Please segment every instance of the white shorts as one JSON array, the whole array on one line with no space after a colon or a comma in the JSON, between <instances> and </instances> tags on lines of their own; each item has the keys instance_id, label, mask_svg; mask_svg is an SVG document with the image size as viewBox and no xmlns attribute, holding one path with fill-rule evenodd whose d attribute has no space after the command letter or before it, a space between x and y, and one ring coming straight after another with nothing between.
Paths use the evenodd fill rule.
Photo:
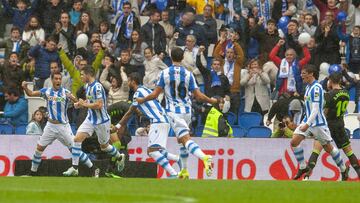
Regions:
<instances>
[{"instance_id":1,"label":"white shorts","mask_svg":"<svg viewBox=\"0 0 360 203\"><path fill-rule=\"evenodd\" d=\"M158 147L159 144L162 148L166 148L167 140L170 129L170 124L166 123L155 123L150 125L150 129L148 135L148 147L155 146L153 147Z\"/></svg>"},{"instance_id":2,"label":"white shorts","mask_svg":"<svg viewBox=\"0 0 360 203\"><path fill-rule=\"evenodd\" d=\"M78 133L80 132L89 134L87 135L90 136L94 133L95 130L98 139L99 144L106 144L109 142L110 136L110 120L104 123L95 125L91 123L92 122L87 119L85 119L83 123L80 126L77 131Z\"/></svg>"},{"instance_id":3,"label":"white shorts","mask_svg":"<svg viewBox=\"0 0 360 203\"><path fill-rule=\"evenodd\" d=\"M187 114L176 114L172 112L167 112L167 114L169 118L170 124L175 133L176 137L180 138L184 136L185 135L189 134L190 131L189 126L190 122L191 124L191 113Z\"/></svg>"},{"instance_id":4,"label":"white shorts","mask_svg":"<svg viewBox=\"0 0 360 203\"><path fill-rule=\"evenodd\" d=\"M304 124L301 124L295 129L294 134L304 135L302 136L309 137L314 136L314 140L315 139L319 141L321 145L324 145L332 141L332 138L328 126L324 125L325 126L320 126L310 127L304 132L300 130L300 126Z\"/></svg>"},{"instance_id":5,"label":"white shorts","mask_svg":"<svg viewBox=\"0 0 360 203\"><path fill-rule=\"evenodd\" d=\"M55 124L48 122L47 122L42 135L39 139L38 144L44 147L50 145L53 141L57 139L58 140L64 145L69 148L72 146L73 142L74 136L72 132L70 124Z\"/></svg>"}]
</instances>

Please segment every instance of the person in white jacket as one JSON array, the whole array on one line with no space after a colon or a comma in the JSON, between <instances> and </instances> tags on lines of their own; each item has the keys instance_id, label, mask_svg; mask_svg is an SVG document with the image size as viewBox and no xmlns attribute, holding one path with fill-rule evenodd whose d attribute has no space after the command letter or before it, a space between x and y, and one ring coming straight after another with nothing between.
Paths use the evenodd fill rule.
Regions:
<instances>
[{"instance_id":1,"label":"person in white jacket","mask_svg":"<svg viewBox=\"0 0 360 203\"><path fill-rule=\"evenodd\" d=\"M40 124L42 119L43 119L43 115L41 111L39 110L37 110L33 113L31 121L29 123L26 128L26 134L29 135L42 135L43 131Z\"/></svg>"},{"instance_id":2,"label":"person in white jacket","mask_svg":"<svg viewBox=\"0 0 360 203\"><path fill-rule=\"evenodd\" d=\"M40 43L41 42L45 41L45 32L43 28L42 28L38 19L36 16L31 16L27 24L25 26L24 31L22 35L22 39L30 44L30 46L34 46Z\"/></svg>"},{"instance_id":3,"label":"person in white jacket","mask_svg":"<svg viewBox=\"0 0 360 203\"><path fill-rule=\"evenodd\" d=\"M145 48L144 53L145 59L144 63L145 67L145 75L143 79L143 85L148 88L153 90L154 89L155 89L157 82L158 81L160 72L165 69L168 68L166 64L156 55L154 55L152 48L148 47L149 48Z\"/></svg>"}]
</instances>

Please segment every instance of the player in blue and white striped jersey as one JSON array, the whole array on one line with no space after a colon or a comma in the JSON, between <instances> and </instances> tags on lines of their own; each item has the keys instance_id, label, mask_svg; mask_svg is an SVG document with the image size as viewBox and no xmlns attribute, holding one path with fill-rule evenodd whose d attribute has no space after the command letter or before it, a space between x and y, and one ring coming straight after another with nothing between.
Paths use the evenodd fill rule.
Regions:
<instances>
[{"instance_id":1,"label":"player in blue and white striped jersey","mask_svg":"<svg viewBox=\"0 0 360 203\"><path fill-rule=\"evenodd\" d=\"M114 164L117 166L119 173L124 167L125 155L119 153L117 149L113 146L109 144L110 136L110 117L107 112L106 105L106 97L105 92L101 84L95 80L95 71L91 66L87 66L81 70L81 75L82 82L86 84L86 101L81 99L76 103L74 105L75 108L82 108L80 107L88 108L88 114L86 118L80 126L74 139L72 150L72 164L73 166L63 173L70 176L76 175L78 171L79 153L81 149L81 145L84 140L95 132L98 138L101 150L108 153L111 156L115 158Z\"/></svg>"},{"instance_id":2,"label":"player in blue and white striped jersey","mask_svg":"<svg viewBox=\"0 0 360 203\"><path fill-rule=\"evenodd\" d=\"M306 91L304 96L306 116L301 124L295 129L293 137L291 141L291 145L296 158L300 165L299 169L297 173L293 179L299 179L302 175L306 173L310 170L307 166L305 162L303 148L299 145L306 137L313 136L323 146L324 150L330 154L337 165L340 169L343 177L347 177L348 170L343 161L341 157L340 152L336 147L331 144L332 140L329 129L327 125L327 122L324 116L324 111L323 109L325 100L324 99L324 92L322 87L315 78L316 70L316 66L307 64L302 68L301 75L303 82L307 84Z\"/></svg>"},{"instance_id":3,"label":"player in blue and white striped jersey","mask_svg":"<svg viewBox=\"0 0 360 203\"><path fill-rule=\"evenodd\" d=\"M166 104L166 112L170 119L170 123L178 139L178 142L182 144L180 148L180 154L182 165L182 169L180 172L179 176L183 178L188 178L189 174L187 170L187 162L188 152L203 160L205 169L207 176L211 176L212 172L211 162L213 158L209 155L205 155L196 143L190 139L189 128L191 120L191 102L190 97L193 96L200 101L213 104L217 103L216 99L210 99L202 93L200 91L196 84L196 81L192 73L181 66L181 62L183 59L184 52L180 47L176 47L171 50L171 57L173 65L161 72L157 87L155 89L152 93L144 98L137 98L139 105L147 101L156 99L163 90L165 92Z\"/></svg>"},{"instance_id":4,"label":"player in blue and white striped jersey","mask_svg":"<svg viewBox=\"0 0 360 203\"><path fill-rule=\"evenodd\" d=\"M22 86L24 90L28 96L32 96L43 97L47 102L47 109L49 113L49 118L47 123L44 129L43 134L39 139L35 152L33 156L31 170L30 174L35 176L41 161L41 156L47 146L57 139L71 151L74 136L71 129L68 119L67 115L67 111L68 105L70 101L77 102L76 98L72 95L70 91L62 87L61 86L62 76L60 72L54 72L51 76L53 87L51 88L44 88L39 91L33 91L29 90L27 86L27 82L23 82ZM93 168L93 164L89 159L86 154L81 151L79 153L80 161L95 171L98 169Z\"/></svg>"},{"instance_id":5,"label":"player in blue and white striped jersey","mask_svg":"<svg viewBox=\"0 0 360 203\"><path fill-rule=\"evenodd\" d=\"M139 86L141 82L141 76L137 73L131 73L128 77L128 84L131 89L135 92L133 97L133 101L131 106L127 112L116 126L120 134L123 133L125 127L132 114L134 114L138 108L143 114L149 118L151 123L150 128L148 135L148 147L147 151L149 156L155 160L157 164L164 168L170 175L170 177L177 177L177 173L172 167L169 162L169 160L180 161L179 156L167 152L166 149L167 138L170 130L170 126L168 117L165 111L161 106L158 100L154 100L148 101L138 105L137 98L143 98L150 94L151 94L151 90L143 86Z\"/></svg>"}]
</instances>

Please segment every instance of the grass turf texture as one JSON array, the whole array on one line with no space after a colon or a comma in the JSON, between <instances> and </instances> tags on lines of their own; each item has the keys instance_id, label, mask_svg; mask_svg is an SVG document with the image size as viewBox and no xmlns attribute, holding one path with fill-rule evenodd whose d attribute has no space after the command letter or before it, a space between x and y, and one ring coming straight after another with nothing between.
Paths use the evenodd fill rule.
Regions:
<instances>
[{"instance_id":1,"label":"grass turf texture","mask_svg":"<svg viewBox=\"0 0 360 203\"><path fill-rule=\"evenodd\" d=\"M77 202L75 203L84 202L88 203L95 202L134 202L145 203L152 202L156 203L169 202L177 202L181 203L196 202L266 202L274 201L283 202L309 202L313 203L324 202L359 202L360 194L360 182L342 182L292 181L231 181L203 180L169 180L147 179L114 179L100 178L100 179L88 178L36 177L4 177L0 179L0 203L15 202Z\"/></svg>"}]
</instances>

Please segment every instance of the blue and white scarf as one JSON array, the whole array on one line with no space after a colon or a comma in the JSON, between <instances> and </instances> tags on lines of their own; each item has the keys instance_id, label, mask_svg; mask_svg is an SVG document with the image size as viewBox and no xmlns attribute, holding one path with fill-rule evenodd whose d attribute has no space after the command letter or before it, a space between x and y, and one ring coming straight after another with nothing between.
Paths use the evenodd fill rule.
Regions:
<instances>
[{"instance_id":1,"label":"blue and white scarf","mask_svg":"<svg viewBox=\"0 0 360 203\"><path fill-rule=\"evenodd\" d=\"M132 13L128 16L127 20L125 24L126 25L125 30L124 36L126 39L130 39L132 31L133 31L133 21L134 17ZM116 23L115 30L113 37L113 41L114 39L115 41L118 36L121 28L122 22L125 16L123 15L125 14L121 14L121 15L117 21ZM129 26L130 25L132 26Z\"/></svg>"},{"instance_id":2,"label":"blue and white scarf","mask_svg":"<svg viewBox=\"0 0 360 203\"><path fill-rule=\"evenodd\" d=\"M282 0L282 14L287 11L287 0Z\"/></svg>"},{"instance_id":3,"label":"blue and white scarf","mask_svg":"<svg viewBox=\"0 0 360 203\"><path fill-rule=\"evenodd\" d=\"M262 6L261 0L257 0L256 2L257 4L258 9L259 7L258 17L264 17L264 21L263 25L265 29L266 27L267 21L270 20L271 17L270 8L271 7L270 2L269 0L265 0L264 4L266 5Z\"/></svg>"},{"instance_id":4,"label":"blue and white scarf","mask_svg":"<svg viewBox=\"0 0 360 203\"><path fill-rule=\"evenodd\" d=\"M213 70L211 70L211 87L221 86L221 81L219 76L217 72Z\"/></svg>"}]
</instances>

